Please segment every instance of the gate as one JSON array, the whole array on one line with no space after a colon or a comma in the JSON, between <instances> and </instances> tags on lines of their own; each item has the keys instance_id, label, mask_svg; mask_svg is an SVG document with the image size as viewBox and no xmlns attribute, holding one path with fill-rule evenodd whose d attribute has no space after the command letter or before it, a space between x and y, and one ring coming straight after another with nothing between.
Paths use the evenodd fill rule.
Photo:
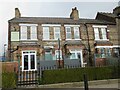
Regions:
<instances>
[{"instance_id":1,"label":"gate","mask_svg":"<svg viewBox=\"0 0 120 90\"><path fill-rule=\"evenodd\" d=\"M37 85L38 83L38 75L37 71L18 71L18 75L17 78L18 76L17 80L18 78L17 82L18 80L17 85L20 86L26 86Z\"/></svg>"}]
</instances>

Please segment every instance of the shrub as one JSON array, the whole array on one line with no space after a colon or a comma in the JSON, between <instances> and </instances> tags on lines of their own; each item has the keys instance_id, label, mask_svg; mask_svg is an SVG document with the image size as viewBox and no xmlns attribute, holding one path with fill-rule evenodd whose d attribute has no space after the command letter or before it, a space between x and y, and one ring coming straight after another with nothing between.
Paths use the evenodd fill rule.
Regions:
<instances>
[{"instance_id":1,"label":"shrub","mask_svg":"<svg viewBox=\"0 0 120 90\"><path fill-rule=\"evenodd\" d=\"M100 80L105 79L116 78L118 77L113 77L113 71L114 73L113 67L91 67L87 68L81 68L67 69L51 70L46 70L42 72L42 76L43 75L41 79L40 80L40 84L48 84L59 83L72 82L76 82L83 81L83 75L86 74L89 81L92 80Z\"/></svg>"},{"instance_id":2,"label":"shrub","mask_svg":"<svg viewBox=\"0 0 120 90\"><path fill-rule=\"evenodd\" d=\"M3 72L2 75L2 88L16 88L16 74L13 72Z\"/></svg>"}]
</instances>

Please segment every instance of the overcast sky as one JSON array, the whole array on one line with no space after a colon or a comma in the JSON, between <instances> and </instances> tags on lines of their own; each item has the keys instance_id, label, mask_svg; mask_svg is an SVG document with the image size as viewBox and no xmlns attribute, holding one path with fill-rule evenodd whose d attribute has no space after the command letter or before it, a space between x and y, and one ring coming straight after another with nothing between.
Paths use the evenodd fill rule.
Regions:
<instances>
[{"instance_id":1,"label":"overcast sky","mask_svg":"<svg viewBox=\"0 0 120 90\"><path fill-rule=\"evenodd\" d=\"M75 8L76 6L79 11L79 17L82 18L92 18L94 19L98 11L99 12L112 12L114 7L118 6L118 1L114 2L113 1L111 2L82 2L84 1L80 2L35 2L31 1L33 2L0 2L0 57L3 53L4 47L5 46L3 45L8 43L8 33L7 35L8 31L7 33L8 27L8 20L12 19L13 18L15 14L14 15L14 10L17 6L18 7L21 13L21 17L22 16L26 17L25 16L29 17L33 16L36 17L34 16L43 17L68 17L68 19L71 12L71 10L74 6Z\"/></svg>"}]
</instances>

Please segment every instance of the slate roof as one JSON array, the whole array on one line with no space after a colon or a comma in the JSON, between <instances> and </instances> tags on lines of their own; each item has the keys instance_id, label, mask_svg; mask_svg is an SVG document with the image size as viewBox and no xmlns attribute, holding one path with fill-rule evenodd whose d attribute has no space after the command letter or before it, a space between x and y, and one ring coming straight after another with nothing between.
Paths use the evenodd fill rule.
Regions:
<instances>
[{"instance_id":1,"label":"slate roof","mask_svg":"<svg viewBox=\"0 0 120 90\"><path fill-rule=\"evenodd\" d=\"M102 20L110 22L116 23L116 17L118 16L112 13L99 12L98 12L96 16L97 21L98 20Z\"/></svg>"},{"instance_id":2,"label":"slate roof","mask_svg":"<svg viewBox=\"0 0 120 90\"><path fill-rule=\"evenodd\" d=\"M85 19L81 18L78 20L74 20L70 18L63 18L59 17L61 18L57 17L59 18L55 17L22 17L18 18L14 18L10 20L9 21L9 22L22 23L34 23L49 24L80 24L84 23L93 24L115 24L115 23L102 20L90 19Z\"/></svg>"},{"instance_id":3,"label":"slate roof","mask_svg":"<svg viewBox=\"0 0 120 90\"><path fill-rule=\"evenodd\" d=\"M108 13L102 12L97 12L99 13L107 16L110 17L114 18L118 16L112 13Z\"/></svg>"}]
</instances>

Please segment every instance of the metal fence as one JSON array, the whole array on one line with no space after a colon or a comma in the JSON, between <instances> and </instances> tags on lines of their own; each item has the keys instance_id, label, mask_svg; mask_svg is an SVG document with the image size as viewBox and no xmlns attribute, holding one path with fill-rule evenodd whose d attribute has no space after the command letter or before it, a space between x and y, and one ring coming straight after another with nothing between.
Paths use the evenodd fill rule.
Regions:
<instances>
[{"instance_id":1,"label":"metal fence","mask_svg":"<svg viewBox=\"0 0 120 90\"><path fill-rule=\"evenodd\" d=\"M17 77L17 85L20 86L33 85L39 84L38 83L38 75L37 71L19 71Z\"/></svg>"},{"instance_id":2,"label":"metal fence","mask_svg":"<svg viewBox=\"0 0 120 90\"><path fill-rule=\"evenodd\" d=\"M67 57L64 61L64 68L80 68L81 67L81 63L79 59L67 59Z\"/></svg>"}]
</instances>

